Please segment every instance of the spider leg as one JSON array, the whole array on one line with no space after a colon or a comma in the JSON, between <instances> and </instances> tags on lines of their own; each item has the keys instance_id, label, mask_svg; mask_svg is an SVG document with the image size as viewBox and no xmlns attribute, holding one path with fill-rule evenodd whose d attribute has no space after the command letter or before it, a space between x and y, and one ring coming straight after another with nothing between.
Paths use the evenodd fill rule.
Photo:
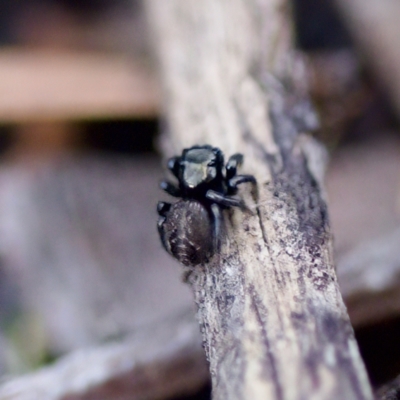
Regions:
<instances>
[{"instance_id":1,"label":"spider leg","mask_svg":"<svg viewBox=\"0 0 400 400\"><path fill-rule=\"evenodd\" d=\"M169 159L167 165L168 168L176 178L179 178L179 172L181 157L177 156L176 156Z\"/></svg>"},{"instance_id":2,"label":"spider leg","mask_svg":"<svg viewBox=\"0 0 400 400\"><path fill-rule=\"evenodd\" d=\"M228 181L235 176L237 172L237 168L243 163L243 155L239 153L236 153L229 158L225 168L226 168L226 178Z\"/></svg>"},{"instance_id":3,"label":"spider leg","mask_svg":"<svg viewBox=\"0 0 400 400\"><path fill-rule=\"evenodd\" d=\"M167 181L162 181L160 184L160 188L169 194L174 197L181 197L181 190L175 186L171 183Z\"/></svg>"},{"instance_id":4,"label":"spider leg","mask_svg":"<svg viewBox=\"0 0 400 400\"><path fill-rule=\"evenodd\" d=\"M252 183L252 191L251 193L253 198L256 203L258 203L258 191L257 182L254 176L250 175L237 175L233 177L228 181L228 192L229 194L233 193L233 194L237 192L238 186L239 185L243 183Z\"/></svg>"},{"instance_id":5,"label":"spider leg","mask_svg":"<svg viewBox=\"0 0 400 400\"><path fill-rule=\"evenodd\" d=\"M213 190L208 190L206 193L206 198L222 206L229 207L238 207L242 209L246 209L246 207L244 203L239 199L219 193Z\"/></svg>"},{"instance_id":6,"label":"spider leg","mask_svg":"<svg viewBox=\"0 0 400 400\"><path fill-rule=\"evenodd\" d=\"M171 206L171 204L170 203L162 202L158 202L157 207L157 211L160 217L159 218L157 224L158 231L161 241L162 244L165 250L170 253L170 249L169 248L166 240L165 239L164 227L163 226L166 220L166 213L170 210Z\"/></svg>"},{"instance_id":7,"label":"spider leg","mask_svg":"<svg viewBox=\"0 0 400 400\"><path fill-rule=\"evenodd\" d=\"M236 192L237 188L237 186L243 183L251 183L254 185L258 184L257 183L255 177L251 175L237 175L232 177L232 178L228 180L228 188L232 191Z\"/></svg>"},{"instance_id":8,"label":"spider leg","mask_svg":"<svg viewBox=\"0 0 400 400\"><path fill-rule=\"evenodd\" d=\"M159 215L159 216L166 217L166 213L170 210L171 206L171 204L166 202L159 201L157 204L157 211Z\"/></svg>"},{"instance_id":9,"label":"spider leg","mask_svg":"<svg viewBox=\"0 0 400 400\"><path fill-rule=\"evenodd\" d=\"M220 207L215 203L214 202L211 206L211 211L213 216L214 222L214 252L218 253L220 252L221 238L223 220L223 216Z\"/></svg>"}]
</instances>

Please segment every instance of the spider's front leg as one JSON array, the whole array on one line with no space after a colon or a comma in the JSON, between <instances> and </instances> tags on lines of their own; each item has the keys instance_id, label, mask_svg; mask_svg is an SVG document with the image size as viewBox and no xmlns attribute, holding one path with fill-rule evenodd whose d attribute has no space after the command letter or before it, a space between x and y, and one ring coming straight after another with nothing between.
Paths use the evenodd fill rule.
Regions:
<instances>
[{"instance_id":1,"label":"spider's front leg","mask_svg":"<svg viewBox=\"0 0 400 400\"><path fill-rule=\"evenodd\" d=\"M173 157L172 157L168 160L167 165L168 168L177 179L179 180L179 173L180 167L181 157L177 156Z\"/></svg>"},{"instance_id":2,"label":"spider's front leg","mask_svg":"<svg viewBox=\"0 0 400 400\"><path fill-rule=\"evenodd\" d=\"M257 185L257 181L253 175L237 175L228 180L227 185L228 185L228 189L234 193L236 193L238 189L238 185L242 184L243 183L252 183L253 185Z\"/></svg>"},{"instance_id":3,"label":"spider's front leg","mask_svg":"<svg viewBox=\"0 0 400 400\"><path fill-rule=\"evenodd\" d=\"M228 193L233 194L237 193L238 189L238 185L245 183L251 183L252 187L251 194L256 204L258 204L259 200L258 189L256 178L252 175L236 175L229 180L227 184L228 188Z\"/></svg>"},{"instance_id":4,"label":"spider's front leg","mask_svg":"<svg viewBox=\"0 0 400 400\"><path fill-rule=\"evenodd\" d=\"M165 218L167 213L168 213L171 207L171 204L166 202L159 201L157 205L157 211L160 217L164 217Z\"/></svg>"},{"instance_id":5,"label":"spider's front leg","mask_svg":"<svg viewBox=\"0 0 400 400\"><path fill-rule=\"evenodd\" d=\"M237 186L243 183L252 183L255 188L257 183L254 176L250 175L237 175L237 169L242 165L243 161L243 154L237 153L230 157L226 165L226 177L225 177L228 194L232 195L236 194L238 189Z\"/></svg>"},{"instance_id":6,"label":"spider's front leg","mask_svg":"<svg viewBox=\"0 0 400 400\"><path fill-rule=\"evenodd\" d=\"M217 192L213 190L208 190L206 194L206 198L212 201L218 205L228 208L231 207L238 207L242 209L242 210L246 209L246 207L244 203L239 199Z\"/></svg>"},{"instance_id":7,"label":"spider's front leg","mask_svg":"<svg viewBox=\"0 0 400 400\"><path fill-rule=\"evenodd\" d=\"M182 197L182 193L180 189L173 184L168 181L163 180L160 184L160 188L166 192L170 195L174 197ZM167 165L168 168L177 179L179 180L179 173L181 157L176 156L169 159Z\"/></svg>"},{"instance_id":8,"label":"spider's front leg","mask_svg":"<svg viewBox=\"0 0 400 400\"><path fill-rule=\"evenodd\" d=\"M236 153L230 157L225 167L226 171L226 180L228 181L232 178L237 174L237 168L241 166L243 162L243 155L239 153Z\"/></svg>"},{"instance_id":9,"label":"spider's front leg","mask_svg":"<svg viewBox=\"0 0 400 400\"><path fill-rule=\"evenodd\" d=\"M164 226L165 220L166 222L167 214L171 207L170 203L163 202L159 201L157 205L157 211L159 215L159 220L158 218L157 226L159 234L162 244L164 248L167 252L170 252L169 248L165 239Z\"/></svg>"},{"instance_id":10,"label":"spider's front leg","mask_svg":"<svg viewBox=\"0 0 400 400\"><path fill-rule=\"evenodd\" d=\"M182 197L182 193L180 189L171 183L167 181L161 181L160 186L160 188L166 192L170 195L174 197Z\"/></svg>"},{"instance_id":11,"label":"spider's front leg","mask_svg":"<svg viewBox=\"0 0 400 400\"><path fill-rule=\"evenodd\" d=\"M223 216L220 208L217 203L213 203L211 206L211 211L213 216L214 224L213 232L214 238L214 250L215 254L220 252L221 238L223 222Z\"/></svg>"}]
</instances>

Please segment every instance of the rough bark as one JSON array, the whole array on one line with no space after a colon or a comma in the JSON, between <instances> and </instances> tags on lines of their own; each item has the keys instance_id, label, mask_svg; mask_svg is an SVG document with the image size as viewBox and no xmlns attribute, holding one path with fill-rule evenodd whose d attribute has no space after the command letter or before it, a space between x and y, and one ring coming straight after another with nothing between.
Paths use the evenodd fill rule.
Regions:
<instances>
[{"instance_id":1,"label":"rough bark","mask_svg":"<svg viewBox=\"0 0 400 400\"><path fill-rule=\"evenodd\" d=\"M291 87L291 82L298 70L290 60L291 41L287 2L282 0L235 1L149 0L146 4L160 62L160 70L165 92L164 101L168 131L164 144L165 156L180 153L182 148L197 144L210 143L221 148L227 156L239 151L245 155L243 172L254 174L258 182L259 202L255 205L249 187L243 187L240 194L253 209L253 214L230 209L225 214L226 233L221 250L209 264L194 268L189 277L197 305L206 354L210 362L214 399L372 399L372 394L339 290L331 255L331 238L326 205L321 184L322 164L317 161L320 154L310 140L300 134L310 127L312 116L307 109L307 102L298 99L300 89Z\"/></svg>"},{"instance_id":2,"label":"rough bark","mask_svg":"<svg viewBox=\"0 0 400 400\"><path fill-rule=\"evenodd\" d=\"M399 376L394 379L394 380L378 389L376 392L376 399L379 400L398 400L400 397L400 376Z\"/></svg>"}]
</instances>

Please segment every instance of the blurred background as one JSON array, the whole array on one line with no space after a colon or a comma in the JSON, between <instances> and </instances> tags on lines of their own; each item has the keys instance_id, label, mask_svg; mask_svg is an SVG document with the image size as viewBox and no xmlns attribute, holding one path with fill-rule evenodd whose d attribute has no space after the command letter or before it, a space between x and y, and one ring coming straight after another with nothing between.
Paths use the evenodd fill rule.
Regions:
<instances>
[{"instance_id":1,"label":"blurred background","mask_svg":"<svg viewBox=\"0 0 400 400\"><path fill-rule=\"evenodd\" d=\"M123 337L142 325L160 319L191 300L188 289L180 282L180 270L163 251L156 235L156 204L159 196L158 183L163 174L160 160L155 150L155 139L158 132L159 91L149 53L140 2L120 0L62 0L16 1L0 0L0 135L2 162L0 173L0 336L0 372L4 374L25 372L75 349Z\"/></svg>"},{"instance_id":2,"label":"blurred background","mask_svg":"<svg viewBox=\"0 0 400 400\"><path fill-rule=\"evenodd\" d=\"M0 0L0 375L28 372L74 350L122 338L144 325L173 313L191 302L189 290L181 282L179 266L162 251L156 232L156 204L159 197L158 182L163 174L162 161L157 151L157 136L160 129L160 95L141 2L134 0ZM330 155L327 182L339 277L371 379L375 385L383 384L400 373L400 300L397 294L400 284L400 133L400 32L396 21L400 16L400 7L389 1L368 0L368 7L360 0L293 0L297 49L304 52L310 79L310 93L320 117L320 128L313 134L327 146ZM357 279L359 254L365 256L363 263L374 268L384 261L395 271L390 280L380 285L374 280L359 288L352 280ZM365 298L383 300L374 312Z\"/></svg>"}]
</instances>

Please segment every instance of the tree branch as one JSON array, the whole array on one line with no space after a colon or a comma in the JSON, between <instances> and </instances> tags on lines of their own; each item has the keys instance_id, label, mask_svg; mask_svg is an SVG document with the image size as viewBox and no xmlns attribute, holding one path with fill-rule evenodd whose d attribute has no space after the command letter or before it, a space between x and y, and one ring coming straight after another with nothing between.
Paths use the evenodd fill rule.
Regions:
<instances>
[{"instance_id":1,"label":"tree branch","mask_svg":"<svg viewBox=\"0 0 400 400\"><path fill-rule=\"evenodd\" d=\"M331 254L331 236L321 182L322 168L316 148L302 133L314 120L306 101L298 99L303 89L291 86L298 68L290 56L291 36L287 2L283 0L207 0L200 2L193 0L150 0L146 2L159 58L165 94L164 101L168 130L164 145L165 155L179 154L183 148L196 144L210 143L221 148L227 156L239 151L245 155L243 173L253 174L258 180L259 203L255 205L248 187L241 189L241 195L254 210L253 214L234 210L225 211L226 234L220 251L209 264L194 268L189 278L198 308L198 316L211 369L214 399L372 399L372 394L338 287Z\"/></svg>"}]
</instances>

